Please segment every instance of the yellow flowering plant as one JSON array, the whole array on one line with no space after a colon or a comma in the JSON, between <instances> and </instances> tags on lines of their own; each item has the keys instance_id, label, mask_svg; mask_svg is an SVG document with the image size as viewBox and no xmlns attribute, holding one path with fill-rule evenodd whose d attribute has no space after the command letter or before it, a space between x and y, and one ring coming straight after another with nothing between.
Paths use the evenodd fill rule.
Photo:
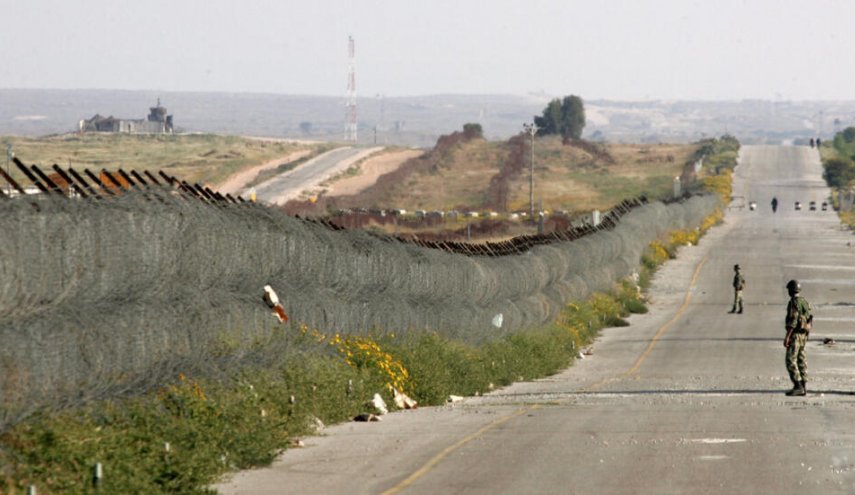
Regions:
<instances>
[{"instance_id":1,"label":"yellow flowering plant","mask_svg":"<svg viewBox=\"0 0 855 495\"><path fill-rule=\"evenodd\" d=\"M387 386L400 392L407 392L410 377L408 371L400 361L396 359L389 353L383 350L377 342L369 337L353 336L343 336L337 333L329 340L329 344L335 347L344 357L347 364L356 368L377 370L385 376Z\"/></svg>"}]
</instances>

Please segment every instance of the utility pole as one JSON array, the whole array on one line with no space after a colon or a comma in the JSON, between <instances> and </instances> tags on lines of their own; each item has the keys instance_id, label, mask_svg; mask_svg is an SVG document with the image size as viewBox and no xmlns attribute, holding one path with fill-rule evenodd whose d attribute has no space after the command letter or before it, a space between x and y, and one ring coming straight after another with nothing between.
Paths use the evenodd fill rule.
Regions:
<instances>
[{"instance_id":1,"label":"utility pole","mask_svg":"<svg viewBox=\"0 0 855 495\"><path fill-rule=\"evenodd\" d=\"M539 128L533 123L523 123L524 131L530 135L530 210L529 214L532 221L535 221L534 212L534 204L533 181L534 142L534 138Z\"/></svg>"}]
</instances>

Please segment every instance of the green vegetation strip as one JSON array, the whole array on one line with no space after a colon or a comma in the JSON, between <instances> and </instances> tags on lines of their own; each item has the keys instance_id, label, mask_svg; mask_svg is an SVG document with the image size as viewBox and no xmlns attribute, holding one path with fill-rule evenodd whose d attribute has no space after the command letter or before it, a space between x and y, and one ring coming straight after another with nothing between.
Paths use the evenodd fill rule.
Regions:
<instances>
[{"instance_id":1,"label":"green vegetation strip","mask_svg":"<svg viewBox=\"0 0 855 495\"><path fill-rule=\"evenodd\" d=\"M851 230L855 230L855 212L850 204L841 200L842 196L850 192L855 184L855 127L848 127L842 131L837 133L831 143L825 142L820 146L820 154L824 170L823 176L827 183L832 189L831 203L837 211L842 224L848 226Z\"/></svg>"}]
</instances>

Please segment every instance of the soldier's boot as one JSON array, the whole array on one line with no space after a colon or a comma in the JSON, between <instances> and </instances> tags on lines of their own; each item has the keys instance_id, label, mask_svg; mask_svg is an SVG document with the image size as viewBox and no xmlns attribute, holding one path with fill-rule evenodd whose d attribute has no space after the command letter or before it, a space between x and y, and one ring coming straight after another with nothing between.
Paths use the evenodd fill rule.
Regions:
<instances>
[{"instance_id":1,"label":"soldier's boot","mask_svg":"<svg viewBox=\"0 0 855 495\"><path fill-rule=\"evenodd\" d=\"M806 380L803 380L799 383L801 383L801 387L802 389L805 393L806 395L807 389L806 384Z\"/></svg>"},{"instance_id":2,"label":"soldier's boot","mask_svg":"<svg viewBox=\"0 0 855 495\"><path fill-rule=\"evenodd\" d=\"M795 382L794 380L793 384L793 388L785 393L786 396L802 396L806 395L804 387L801 381Z\"/></svg>"},{"instance_id":3,"label":"soldier's boot","mask_svg":"<svg viewBox=\"0 0 855 495\"><path fill-rule=\"evenodd\" d=\"M743 306L740 304L738 311L739 314L742 314L743 312Z\"/></svg>"},{"instance_id":4,"label":"soldier's boot","mask_svg":"<svg viewBox=\"0 0 855 495\"><path fill-rule=\"evenodd\" d=\"M729 313L733 314L731 313L736 313L737 308L736 307L735 305L729 312Z\"/></svg>"}]
</instances>

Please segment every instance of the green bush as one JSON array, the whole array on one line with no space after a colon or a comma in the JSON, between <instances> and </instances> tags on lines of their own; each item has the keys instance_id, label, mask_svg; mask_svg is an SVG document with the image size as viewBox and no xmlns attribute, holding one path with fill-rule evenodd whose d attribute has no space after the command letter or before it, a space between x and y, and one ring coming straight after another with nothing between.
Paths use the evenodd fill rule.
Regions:
<instances>
[{"instance_id":1,"label":"green bush","mask_svg":"<svg viewBox=\"0 0 855 495\"><path fill-rule=\"evenodd\" d=\"M835 188L845 188L855 177L855 164L850 160L842 158L832 158L825 161L824 166L823 177L829 186Z\"/></svg>"},{"instance_id":2,"label":"green bush","mask_svg":"<svg viewBox=\"0 0 855 495\"><path fill-rule=\"evenodd\" d=\"M463 133L466 138L469 139L483 138L483 129L480 123L466 123L463 127Z\"/></svg>"},{"instance_id":3,"label":"green bush","mask_svg":"<svg viewBox=\"0 0 855 495\"><path fill-rule=\"evenodd\" d=\"M735 137L728 135L724 135L719 138L710 138L702 140L697 143L699 146L689 162L694 162L700 159L704 159L706 168L713 171L717 174L726 169L733 169L737 164L737 158L740 147L740 143Z\"/></svg>"}]
</instances>

